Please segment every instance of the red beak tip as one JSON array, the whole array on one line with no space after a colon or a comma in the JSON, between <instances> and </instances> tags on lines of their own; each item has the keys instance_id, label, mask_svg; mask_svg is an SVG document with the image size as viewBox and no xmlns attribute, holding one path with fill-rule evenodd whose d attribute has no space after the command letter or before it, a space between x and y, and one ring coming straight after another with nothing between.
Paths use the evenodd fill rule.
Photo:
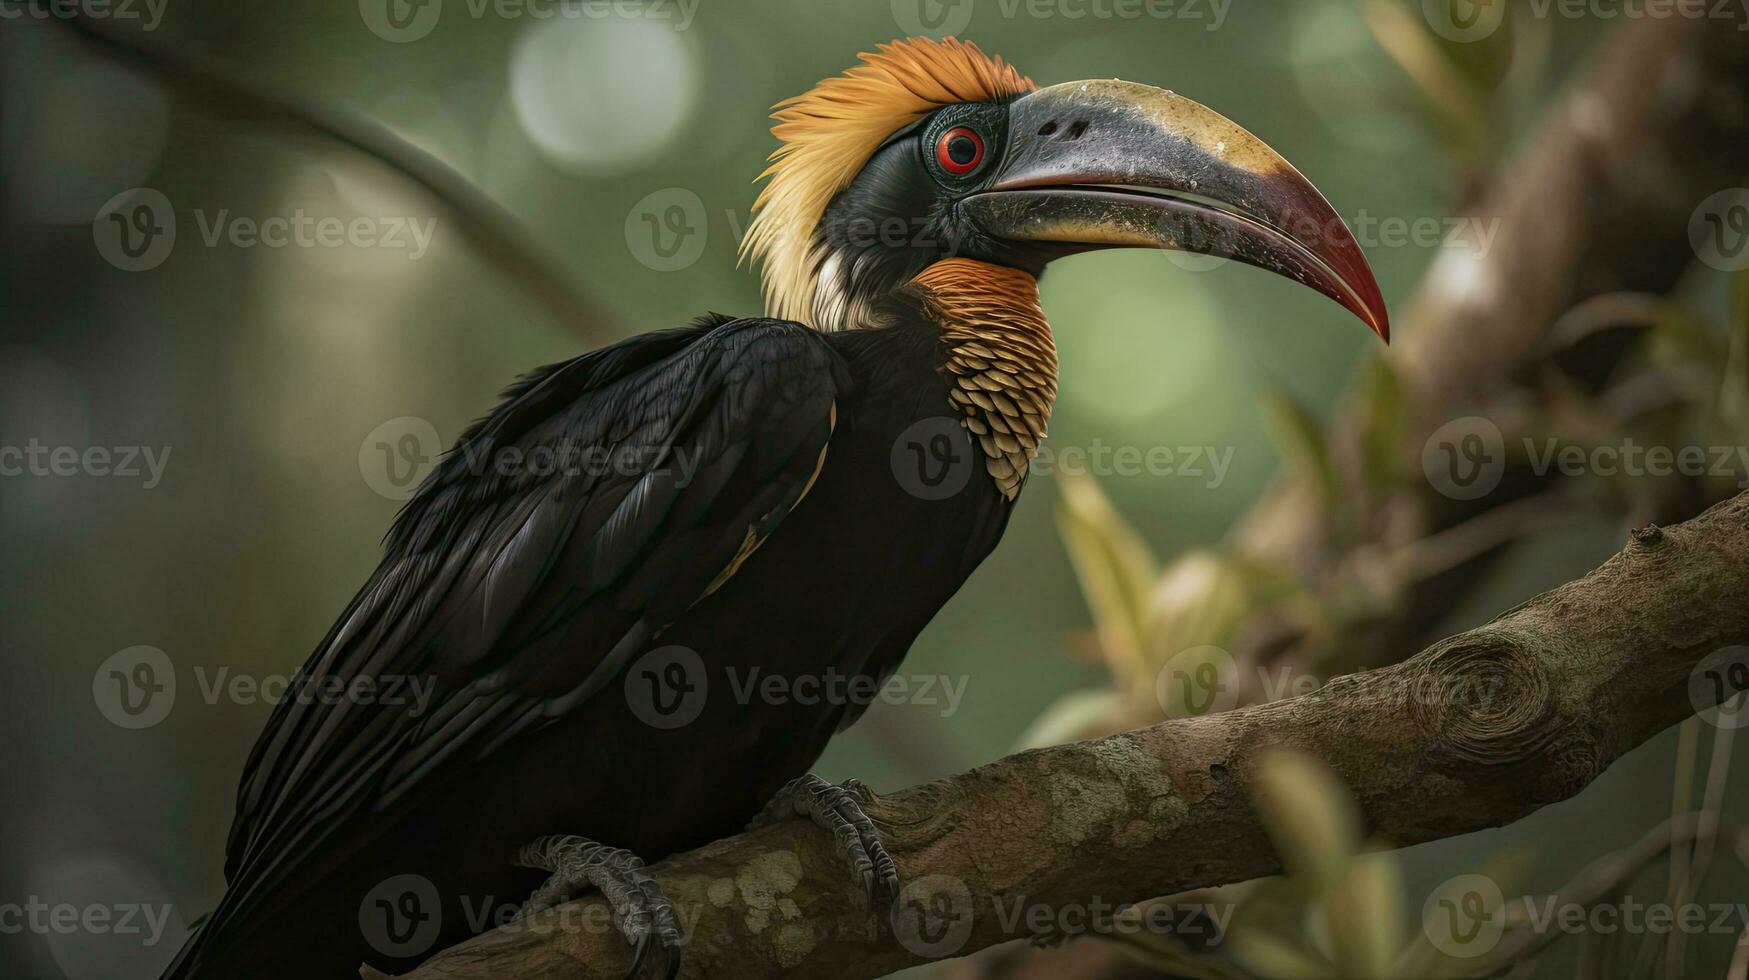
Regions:
<instances>
[{"instance_id":1,"label":"red beak tip","mask_svg":"<svg viewBox=\"0 0 1749 980\"><path fill-rule=\"evenodd\" d=\"M1343 299L1343 305L1383 341L1388 346L1390 342L1390 326L1388 313L1381 300L1368 300L1356 297Z\"/></svg>"}]
</instances>

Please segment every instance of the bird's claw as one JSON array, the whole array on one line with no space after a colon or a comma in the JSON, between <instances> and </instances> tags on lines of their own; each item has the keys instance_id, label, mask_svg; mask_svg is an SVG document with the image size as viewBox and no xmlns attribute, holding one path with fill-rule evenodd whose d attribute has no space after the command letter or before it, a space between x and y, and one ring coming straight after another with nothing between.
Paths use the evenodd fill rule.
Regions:
<instances>
[{"instance_id":1,"label":"bird's claw","mask_svg":"<svg viewBox=\"0 0 1749 980\"><path fill-rule=\"evenodd\" d=\"M681 958L678 946L678 940L672 945L657 937L654 933L646 932L636 944L633 963L624 980L635 980L639 977L651 950L659 948L664 965L662 974L665 980L676 980L681 964Z\"/></svg>"},{"instance_id":2,"label":"bird's claw","mask_svg":"<svg viewBox=\"0 0 1749 980\"><path fill-rule=\"evenodd\" d=\"M863 806L875 799L873 793L861 780L852 779L839 786L810 773L793 780L782 788L748 826L757 827L795 817L804 817L833 834L836 851L849 864L859 887L857 895L865 910L877 908L896 897L900 888L896 864L887 851Z\"/></svg>"},{"instance_id":3,"label":"bird's claw","mask_svg":"<svg viewBox=\"0 0 1749 980\"><path fill-rule=\"evenodd\" d=\"M519 865L552 872L547 881L534 891L518 912L518 919L557 905L592 888L599 890L612 908L621 933L636 953L627 980L640 977L653 949L660 954L665 980L674 980L680 970L682 936L675 910L654 878L643 871L643 861L631 852L572 835L544 836L521 849L515 861Z\"/></svg>"}]
</instances>

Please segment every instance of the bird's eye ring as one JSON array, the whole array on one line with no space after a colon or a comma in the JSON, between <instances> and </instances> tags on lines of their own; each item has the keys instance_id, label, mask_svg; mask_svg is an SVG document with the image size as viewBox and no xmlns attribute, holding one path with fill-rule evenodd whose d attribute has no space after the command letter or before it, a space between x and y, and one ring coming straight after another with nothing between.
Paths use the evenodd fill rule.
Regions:
<instances>
[{"instance_id":1,"label":"bird's eye ring","mask_svg":"<svg viewBox=\"0 0 1749 980\"><path fill-rule=\"evenodd\" d=\"M982 163L985 155L985 144L976 131L960 125L943 132L937 141L936 150L937 163L949 174L961 176L971 173Z\"/></svg>"}]
</instances>

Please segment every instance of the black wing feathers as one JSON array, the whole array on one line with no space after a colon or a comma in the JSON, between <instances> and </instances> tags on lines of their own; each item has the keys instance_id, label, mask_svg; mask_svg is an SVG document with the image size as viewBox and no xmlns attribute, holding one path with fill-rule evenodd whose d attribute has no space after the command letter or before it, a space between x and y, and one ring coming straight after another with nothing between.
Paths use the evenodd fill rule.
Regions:
<instances>
[{"instance_id":1,"label":"black wing feathers","mask_svg":"<svg viewBox=\"0 0 1749 980\"><path fill-rule=\"evenodd\" d=\"M797 503L821 462L845 379L844 365L817 334L794 323L711 316L688 327L649 334L531 373L508 389L500 406L468 430L394 522L380 566L302 669L299 678L430 677L436 686L423 714L412 705L282 700L250 757L227 850L227 876L233 883L219 914L238 914L348 816L383 808L444 762L474 757L587 701L664 627L700 598L737 556L752 526L767 530Z\"/></svg>"}]
</instances>

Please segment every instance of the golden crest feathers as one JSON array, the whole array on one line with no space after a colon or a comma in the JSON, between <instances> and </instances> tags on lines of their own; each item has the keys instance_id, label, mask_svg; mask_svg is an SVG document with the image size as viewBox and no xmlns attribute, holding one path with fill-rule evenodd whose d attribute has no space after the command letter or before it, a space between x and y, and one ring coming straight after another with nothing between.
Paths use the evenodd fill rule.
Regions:
<instances>
[{"instance_id":1,"label":"golden crest feathers","mask_svg":"<svg viewBox=\"0 0 1749 980\"><path fill-rule=\"evenodd\" d=\"M910 38L879 45L876 52L859 54L861 64L817 84L807 93L779 102L774 108L772 134L782 142L759 179L768 180L755 202L753 219L740 245L740 259L760 261L767 314L813 325L816 265L814 231L832 198L849 184L886 137L941 107L955 103L1001 101L1035 90L1035 84L1001 59L984 54L974 43L951 39Z\"/></svg>"}]
</instances>

